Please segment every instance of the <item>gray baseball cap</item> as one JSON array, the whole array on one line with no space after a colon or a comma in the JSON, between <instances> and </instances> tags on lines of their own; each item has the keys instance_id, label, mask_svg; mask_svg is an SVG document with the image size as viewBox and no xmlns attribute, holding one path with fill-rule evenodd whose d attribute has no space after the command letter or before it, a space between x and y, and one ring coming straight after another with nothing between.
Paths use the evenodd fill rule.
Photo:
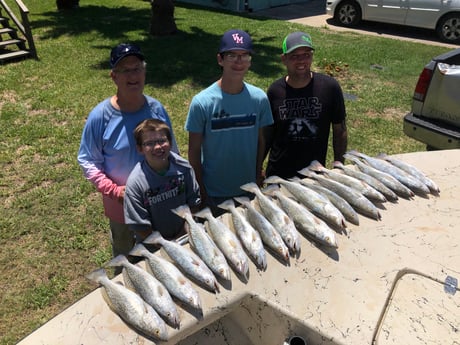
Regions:
<instances>
[{"instance_id":1,"label":"gray baseball cap","mask_svg":"<svg viewBox=\"0 0 460 345\"><path fill-rule=\"evenodd\" d=\"M283 44L282 49L284 54L287 54L300 47L306 47L311 49L314 50L314 49L311 37L309 34L302 32L295 32L286 36L283 42Z\"/></svg>"}]
</instances>

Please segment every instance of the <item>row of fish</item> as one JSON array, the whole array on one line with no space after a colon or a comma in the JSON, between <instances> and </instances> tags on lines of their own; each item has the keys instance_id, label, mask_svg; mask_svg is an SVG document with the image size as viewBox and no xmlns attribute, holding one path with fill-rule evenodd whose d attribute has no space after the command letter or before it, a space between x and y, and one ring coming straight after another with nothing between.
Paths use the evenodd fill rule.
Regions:
<instances>
[{"instance_id":1,"label":"row of fish","mask_svg":"<svg viewBox=\"0 0 460 345\"><path fill-rule=\"evenodd\" d=\"M192 215L187 204L171 210L186 221L190 249L176 242L166 240L156 231L143 242L160 246L170 259L152 253L142 244L137 244L129 254L145 258L147 271L129 262L125 256L118 256L107 263L109 267L122 266L125 286L112 282L107 276L103 268L90 273L87 277L103 286L105 299L111 308L126 322L145 336L163 340L168 339L166 324L174 328L180 328L180 318L174 300L194 310L198 316L202 318L202 307L199 293L190 281L211 292L219 293L219 281L231 281L231 269L243 280L249 280L249 263L251 259L259 270L267 269L266 247L287 265L291 255L300 256L300 234L330 247L338 248L335 229L344 229L348 222L359 225L358 213L379 221L382 217L375 203L397 200L399 196L409 198L417 194L440 193L436 184L413 166L385 155L374 158L355 151L350 151L344 156L358 167L357 170L336 162L333 169L327 169L315 161L299 172L304 178L285 179L275 176L268 177L264 182L269 186L262 191L256 183L245 184L240 188L255 195L254 202L246 197L231 198L219 205L231 218L231 226L223 221L223 217L215 218L208 207ZM204 219L205 223L197 222L196 218Z\"/></svg>"}]
</instances>

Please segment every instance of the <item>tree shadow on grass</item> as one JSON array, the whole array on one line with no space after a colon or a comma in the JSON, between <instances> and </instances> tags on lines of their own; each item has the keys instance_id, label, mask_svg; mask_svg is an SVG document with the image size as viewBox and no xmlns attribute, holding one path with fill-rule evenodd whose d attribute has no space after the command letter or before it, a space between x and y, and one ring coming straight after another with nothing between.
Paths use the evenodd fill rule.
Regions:
<instances>
[{"instance_id":1,"label":"tree shadow on grass","mask_svg":"<svg viewBox=\"0 0 460 345\"><path fill-rule=\"evenodd\" d=\"M99 36L105 39L117 42L128 42L133 32L140 32L138 41L131 42L139 45L146 57L148 71L146 83L155 86L167 87L185 79L190 79L193 84L205 87L218 78L221 72L216 60L216 56L220 38L223 32L208 32L197 26L187 27L187 23L183 23L184 18L176 16L176 24L179 30L175 35L161 36L153 36L149 35L150 8L143 9L123 7L115 8L108 8L103 6L85 5L76 10L68 11L51 11L42 14L46 19L38 20L33 22L33 28L40 29L46 29L39 39L56 39L63 36L76 36L92 32L97 32ZM275 37L264 37L259 40L253 37L256 54L251 67L251 72L262 76L277 75L283 72L281 65L278 67L272 62L278 59L279 51L266 43ZM103 69L109 69L108 57L112 45L101 45L96 42L94 45L88 42L88 49L100 49L106 51L107 59L93 63L94 68ZM212 19L212 13L222 13L222 11L200 7L192 5L176 4L176 8L197 9L208 12ZM241 17L248 17L244 14L228 12L226 14ZM180 30L182 25L187 28L188 32ZM250 28L241 28L251 33ZM267 20L261 18L251 20Z\"/></svg>"}]
</instances>

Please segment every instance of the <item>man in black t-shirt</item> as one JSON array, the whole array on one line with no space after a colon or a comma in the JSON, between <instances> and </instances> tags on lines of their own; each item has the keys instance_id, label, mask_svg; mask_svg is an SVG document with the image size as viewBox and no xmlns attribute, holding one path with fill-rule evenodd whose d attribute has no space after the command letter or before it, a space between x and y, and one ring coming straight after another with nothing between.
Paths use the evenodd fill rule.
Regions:
<instances>
[{"instance_id":1,"label":"man in black t-shirt","mask_svg":"<svg viewBox=\"0 0 460 345\"><path fill-rule=\"evenodd\" d=\"M285 178L294 177L300 169L307 167L311 161L317 160L324 165L326 160L330 130L332 125L332 137L334 156L334 160L344 162L343 156L347 147L346 113L343 95L340 85L335 79L329 76L311 71L314 49L311 38L308 34L301 32L295 32L290 34L284 39L281 59L287 70L287 75L275 81L269 88L267 93L273 114L274 124L266 128L265 135L269 156L266 172L266 176L276 175Z\"/></svg>"}]
</instances>

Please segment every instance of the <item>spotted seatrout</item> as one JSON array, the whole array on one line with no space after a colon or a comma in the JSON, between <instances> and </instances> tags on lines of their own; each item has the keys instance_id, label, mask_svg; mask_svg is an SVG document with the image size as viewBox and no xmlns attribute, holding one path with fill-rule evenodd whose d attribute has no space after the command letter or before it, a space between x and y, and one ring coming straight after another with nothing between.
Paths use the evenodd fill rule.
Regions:
<instances>
[{"instance_id":1,"label":"spotted seatrout","mask_svg":"<svg viewBox=\"0 0 460 345\"><path fill-rule=\"evenodd\" d=\"M213 273L198 255L175 242L164 239L159 232L155 231L148 237L144 241L144 243L151 244L156 244L161 246L169 257L174 261L183 272L204 287L213 292L219 292L219 287Z\"/></svg>"},{"instance_id":2,"label":"spotted seatrout","mask_svg":"<svg viewBox=\"0 0 460 345\"><path fill-rule=\"evenodd\" d=\"M414 192L399 181L391 175L386 173L371 166L361 161L358 157L344 153L343 157L351 161L364 173L374 177L384 184L399 196L406 198L414 197Z\"/></svg>"},{"instance_id":3,"label":"spotted seatrout","mask_svg":"<svg viewBox=\"0 0 460 345\"><path fill-rule=\"evenodd\" d=\"M260 235L248 221L242 213L242 209L236 207L234 202L231 198L218 205L219 207L230 212L232 217L233 228L240 239L242 244L248 253L255 262L258 268L262 270L266 270L267 265L265 249Z\"/></svg>"},{"instance_id":4,"label":"spotted seatrout","mask_svg":"<svg viewBox=\"0 0 460 345\"><path fill-rule=\"evenodd\" d=\"M250 192L256 195L256 199L262 212L267 219L271 222L274 227L280 234L291 253L296 254L300 253L300 237L294 223L283 210L268 197L262 193L256 183L247 183L240 187L242 190Z\"/></svg>"},{"instance_id":5,"label":"spotted seatrout","mask_svg":"<svg viewBox=\"0 0 460 345\"><path fill-rule=\"evenodd\" d=\"M167 260L149 251L142 244L138 244L130 251L130 255L137 256L141 256L145 258L152 273L168 290L170 294L185 304L201 312L201 300L199 295L191 283L175 265Z\"/></svg>"},{"instance_id":6,"label":"spotted seatrout","mask_svg":"<svg viewBox=\"0 0 460 345\"><path fill-rule=\"evenodd\" d=\"M86 275L88 279L97 283L104 287L103 292L104 299L112 310L116 313L129 325L145 335L153 337L163 341L168 340L167 328L165 323L153 308L134 292L121 285L114 282L108 278L104 269L101 268Z\"/></svg>"},{"instance_id":7,"label":"spotted seatrout","mask_svg":"<svg viewBox=\"0 0 460 345\"><path fill-rule=\"evenodd\" d=\"M247 212L246 212L248 221L259 233L264 244L268 247L277 255L284 261L288 264L289 262L289 250L282 238L280 234L276 230L273 226L263 215L258 212L252 204L249 198L245 197L236 197L235 200L246 208Z\"/></svg>"},{"instance_id":8,"label":"spotted seatrout","mask_svg":"<svg viewBox=\"0 0 460 345\"><path fill-rule=\"evenodd\" d=\"M416 193L422 194L422 195L430 193L429 189L426 185L403 170L392 164L382 159L371 157L355 150L351 150L346 153L362 159L369 165L396 178L400 182Z\"/></svg>"},{"instance_id":9,"label":"spotted seatrout","mask_svg":"<svg viewBox=\"0 0 460 345\"><path fill-rule=\"evenodd\" d=\"M305 206L314 214L334 226L342 229L346 227L346 222L344 217L340 211L325 197L316 192L311 189L296 182L286 180L277 176L269 176L264 182L268 184L282 184L293 196L297 200Z\"/></svg>"},{"instance_id":10,"label":"spotted seatrout","mask_svg":"<svg viewBox=\"0 0 460 345\"><path fill-rule=\"evenodd\" d=\"M384 195L386 199L393 202L398 200L398 197L396 193L376 178L370 175L366 174L360 170L349 167L340 162L337 161L332 164L335 169L340 169L343 173L347 175L361 180L365 182Z\"/></svg>"},{"instance_id":11,"label":"spotted seatrout","mask_svg":"<svg viewBox=\"0 0 460 345\"><path fill-rule=\"evenodd\" d=\"M436 195L440 193L440 189L439 188L434 181L429 178L421 171L414 166L401 160L395 158L382 153L377 156L377 158L383 159L387 161L408 173L418 179L426 185L429 189L431 193Z\"/></svg>"},{"instance_id":12,"label":"spotted seatrout","mask_svg":"<svg viewBox=\"0 0 460 345\"><path fill-rule=\"evenodd\" d=\"M268 193L276 198L283 209L292 219L299 230L310 238L326 245L336 248L338 247L335 232L323 221L310 212L307 208L283 193L278 187L274 188L270 187L264 192Z\"/></svg>"},{"instance_id":13,"label":"spotted seatrout","mask_svg":"<svg viewBox=\"0 0 460 345\"><path fill-rule=\"evenodd\" d=\"M203 226L194 220L188 205L182 205L177 208L172 210L175 213L186 220L189 226L187 230L189 235L189 241L191 246L200 257L214 273L217 276L225 280L230 281L231 279L230 268L224 255L207 233Z\"/></svg>"},{"instance_id":14,"label":"spotted seatrout","mask_svg":"<svg viewBox=\"0 0 460 345\"><path fill-rule=\"evenodd\" d=\"M180 318L175 304L168 291L161 282L156 279L155 277L140 267L129 262L127 258L123 255L119 255L108 262L107 266L112 267L123 267L123 277L126 286L136 291L144 300L146 302L151 305L168 324L175 328L179 328L180 324Z\"/></svg>"},{"instance_id":15,"label":"spotted seatrout","mask_svg":"<svg viewBox=\"0 0 460 345\"><path fill-rule=\"evenodd\" d=\"M230 230L223 222L212 215L210 208L207 207L194 214L197 217L204 218L207 220L208 228L212 238L227 260L239 275L248 279L249 275L249 259L235 233Z\"/></svg>"}]
</instances>

